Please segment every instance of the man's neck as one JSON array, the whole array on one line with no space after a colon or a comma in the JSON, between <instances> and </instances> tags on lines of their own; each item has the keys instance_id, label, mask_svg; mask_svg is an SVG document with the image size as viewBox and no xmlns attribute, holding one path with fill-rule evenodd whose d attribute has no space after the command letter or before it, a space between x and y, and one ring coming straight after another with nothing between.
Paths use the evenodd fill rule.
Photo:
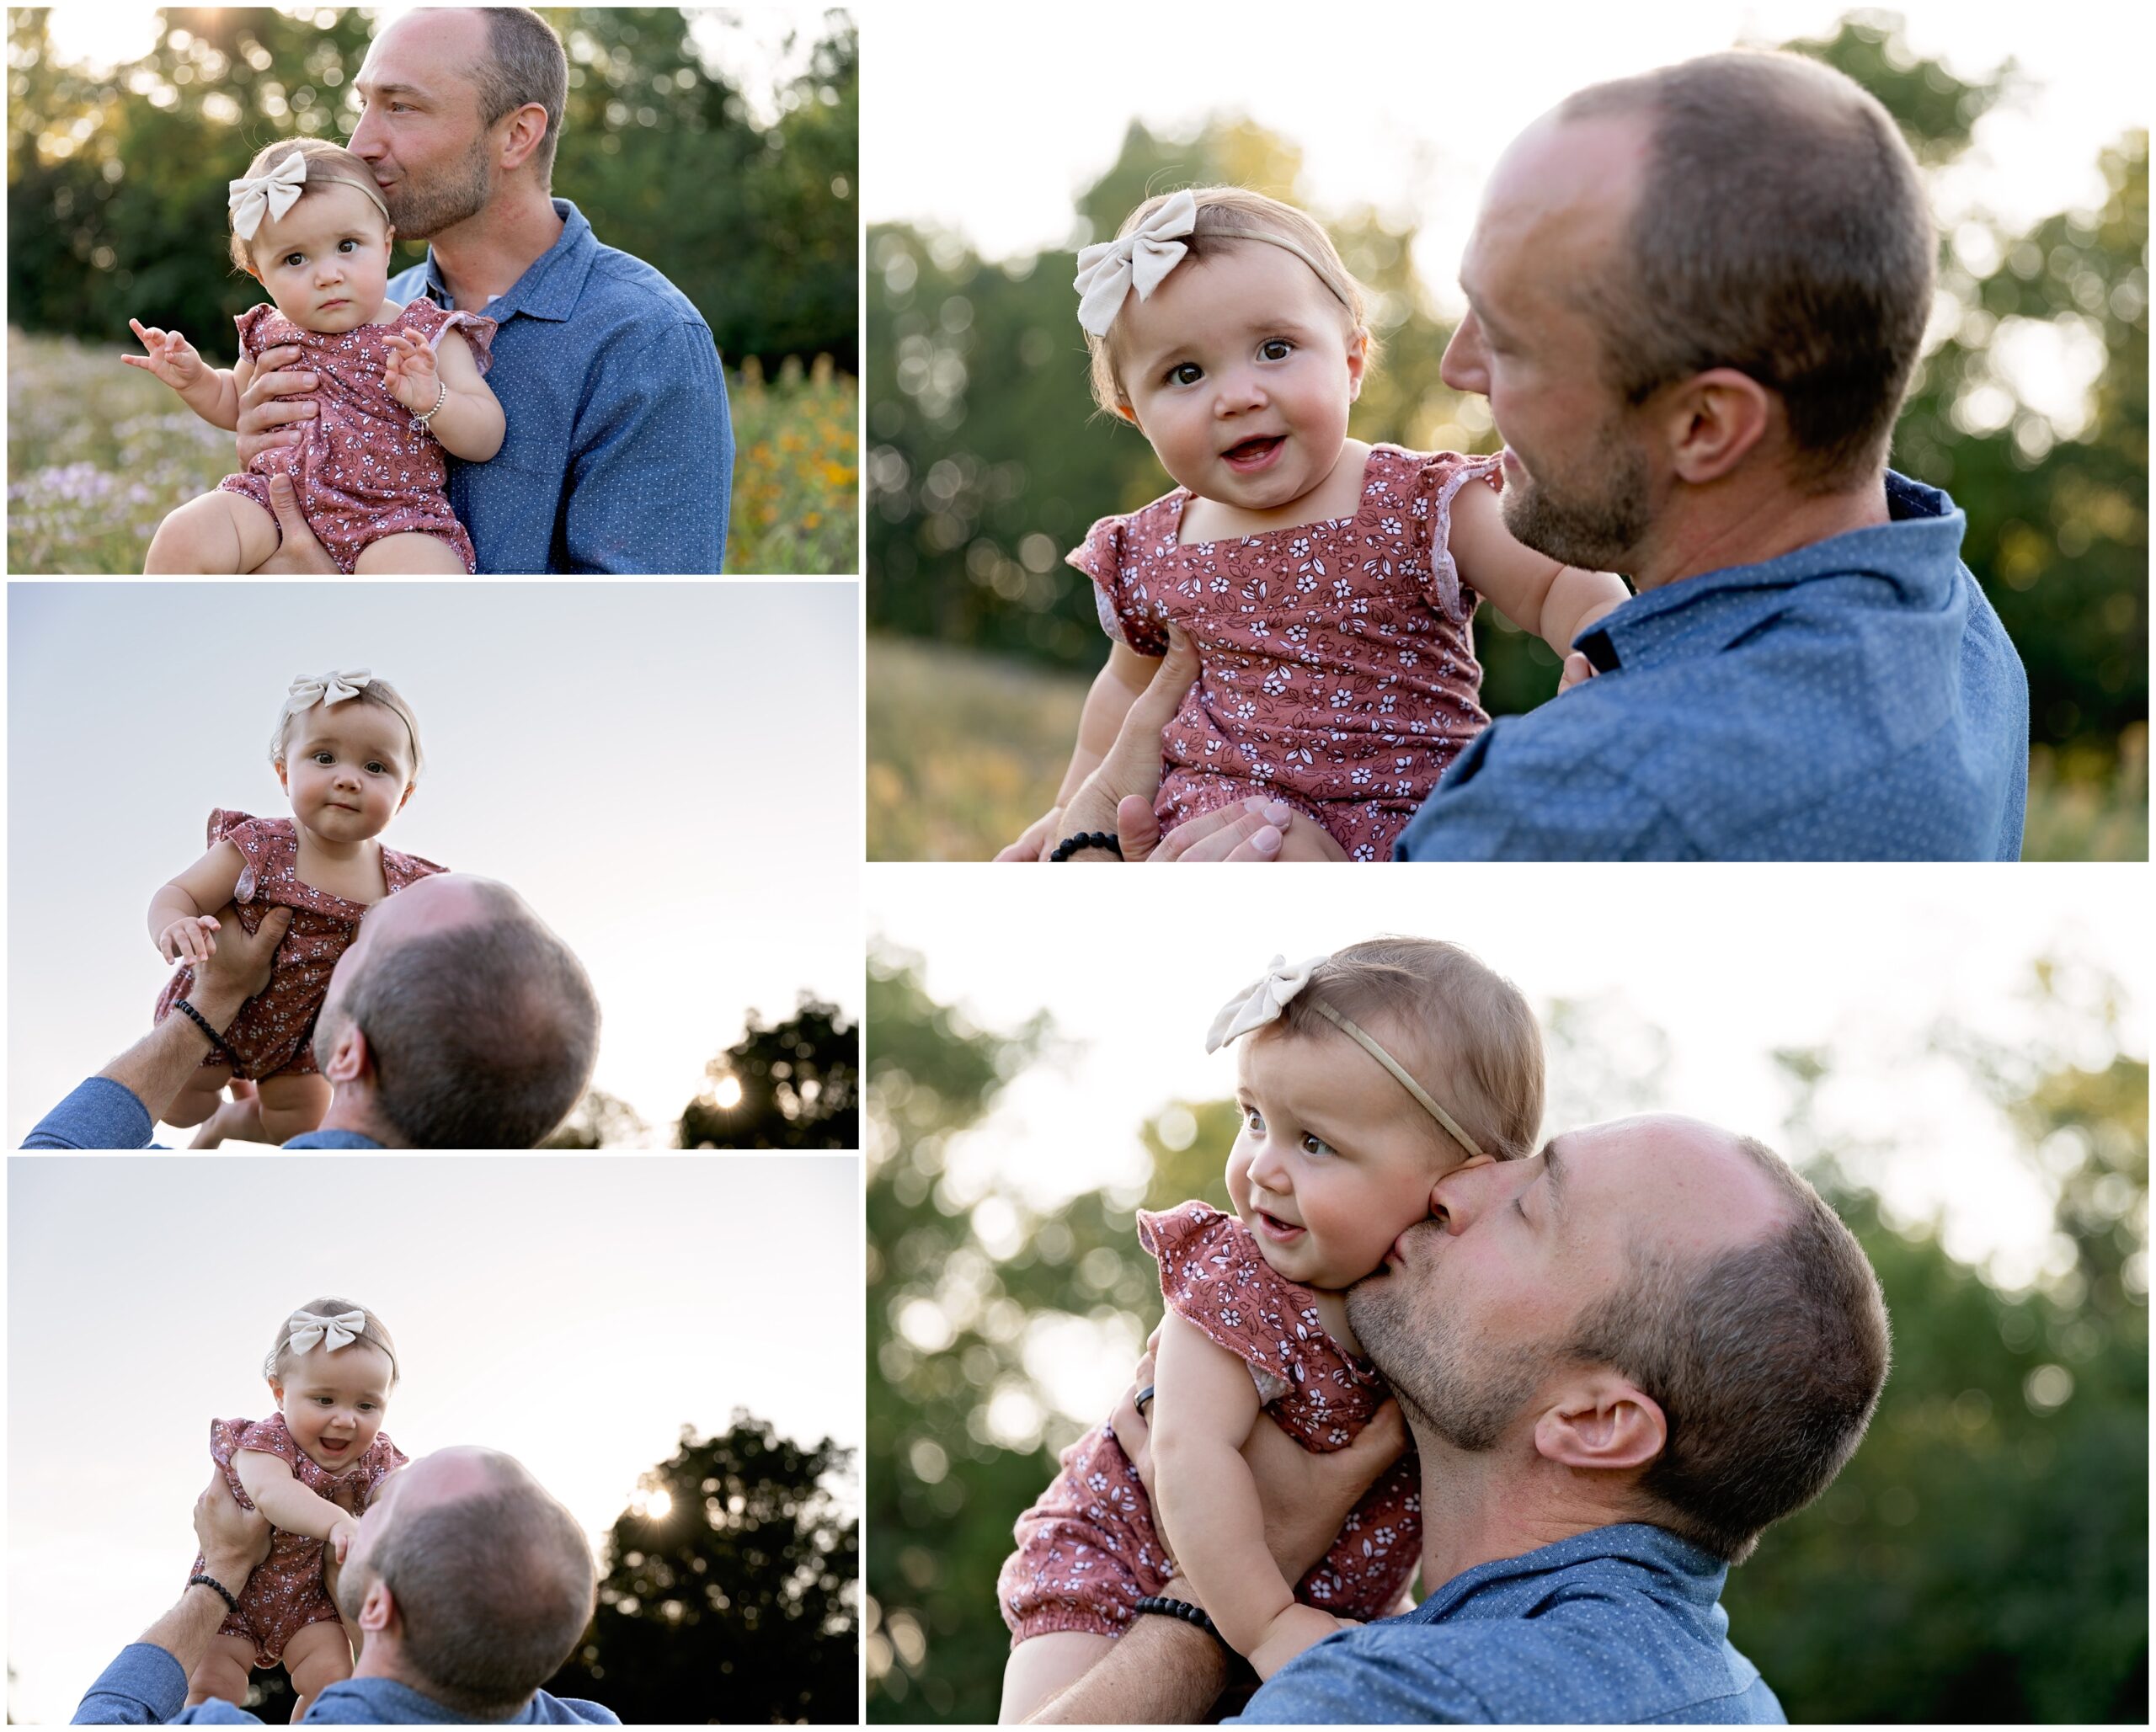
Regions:
<instances>
[{"instance_id":1,"label":"man's neck","mask_svg":"<svg viewBox=\"0 0 2156 1732\"><path fill-rule=\"evenodd\" d=\"M363 1083L334 1084L331 1101L318 1129L321 1131L343 1131L366 1138L387 1148L400 1146L381 1122L373 1106L371 1092Z\"/></svg>"},{"instance_id":2,"label":"man's neck","mask_svg":"<svg viewBox=\"0 0 2156 1732\"><path fill-rule=\"evenodd\" d=\"M1699 575L1766 562L1800 549L1850 531L1891 521L1883 472L1852 489L1817 495L1801 494L1774 477L1753 480L1734 476L1708 488L1676 490L1671 496L1671 506L1630 575L1641 593Z\"/></svg>"},{"instance_id":3,"label":"man's neck","mask_svg":"<svg viewBox=\"0 0 2156 1732\"><path fill-rule=\"evenodd\" d=\"M375 1678L398 1683L442 1708L449 1708L428 1681L416 1675L404 1664L399 1645L384 1639L386 1633L370 1633L352 1669L352 1679ZM508 1721L523 1710L535 1697L530 1697L500 1711L479 1717L488 1720Z\"/></svg>"},{"instance_id":4,"label":"man's neck","mask_svg":"<svg viewBox=\"0 0 2156 1732\"><path fill-rule=\"evenodd\" d=\"M557 242L565 225L549 198L528 176L520 176L475 215L430 238L437 270L456 311L480 312L492 297L506 293L531 265Z\"/></svg>"},{"instance_id":5,"label":"man's neck","mask_svg":"<svg viewBox=\"0 0 2156 1732\"><path fill-rule=\"evenodd\" d=\"M1422 1584L1426 1596L1476 1565L1519 1556L1582 1532L1634 1518L1626 1510L1613 1506L1601 1477L1565 1468L1534 1453L1532 1436L1508 1438L1491 1451L1461 1452L1435 1436L1418 1417L1409 1415L1421 1464L1421 1516L1423 1535Z\"/></svg>"}]
</instances>

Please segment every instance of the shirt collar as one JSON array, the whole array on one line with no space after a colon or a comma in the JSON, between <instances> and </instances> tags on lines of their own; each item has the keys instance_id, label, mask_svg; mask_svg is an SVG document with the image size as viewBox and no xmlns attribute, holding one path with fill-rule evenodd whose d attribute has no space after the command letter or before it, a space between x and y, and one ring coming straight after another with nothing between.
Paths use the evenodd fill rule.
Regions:
<instances>
[{"instance_id":1,"label":"shirt collar","mask_svg":"<svg viewBox=\"0 0 2156 1732\"><path fill-rule=\"evenodd\" d=\"M1665 1529L1646 1523L1625 1523L1591 1529L1529 1553L1477 1565L1452 1579L1420 1603L1411 1615L1417 1623L1442 1620L1481 1592L1514 1580L1562 1571L1582 1564L1610 1560L1636 1564L1655 1575L1667 1592L1705 1612L1716 1607L1727 1575L1727 1564Z\"/></svg>"},{"instance_id":2,"label":"shirt collar","mask_svg":"<svg viewBox=\"0 0 2156 1732\"><path fill-rule=\"evenodd\" d=\"M1712 653L1752 631L1764 616L1782 605L1786 592L1810 579L1859 575L1885 580L1900 591L1903 606L1943 607L1956 585L1966 517L1945 493L1887 471L1885 478L1891 520L1813 542L1764 563L1735 567L1678 580L1630 599L1577 642L1599 673Z\"/></svg>"},{"instance_id":3,"label":"shirt collar","mask_svg":"<svg viewBox=\"0 0 2156 1732\"><path fill-rule=\"evenodd\" d=\"M526 269L508 291L494 297L479 312L499 322L519 313L554 321L565 321L574 314L599 248L588 221L571 201L556 197L551 203L565 226L554 243ZM430 244L424 264L424 283L429 296L445 309L453 305Z\"/></svg>"}]
</instances>

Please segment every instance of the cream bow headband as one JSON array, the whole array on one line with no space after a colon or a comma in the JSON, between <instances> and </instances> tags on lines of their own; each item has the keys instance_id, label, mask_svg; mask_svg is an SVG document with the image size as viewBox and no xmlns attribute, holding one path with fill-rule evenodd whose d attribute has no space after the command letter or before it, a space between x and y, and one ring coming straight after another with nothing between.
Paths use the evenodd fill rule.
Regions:
<instances>
[{"instance_id":1,"label":"cream bow headband","mask_svg":"<svg viewBox=\"0 0 2156 1732\"><path fill-rule=\"evenodd\" d=\"M1242 1035L1278 1020L1289 1003L1309 985L1315 969L1330 958L1321 955L1289 967L1283 956L1275 955L1264 975L1254 986L1225 1005L1214 1019L1208 1035L1207 1049L1210 1053ZM1311 1006L1357 1042L1380 1063L1470 1156L1480 1156L1484 1153L1461 1127L1372 1036L1319 999L1313 999Z\"/></svg>"},{"instance_id":2,"label":"cream bow headband","mask_svg":"<svg viewBox=\"0 0 2156 1732\"><path fill-rule=\"evenodd\" d=\"M325 707L360 696L361 690L372 682L371 670L364 669L348 672L332 671L318 677L299 676L291 683L284 712L286 719L320 703Z\"/></svg>"},{"instance_id":3,"label":"cream bow headband","mask_svg":"<svg viewBox=\"0 0 2156 1732\"><path fill-rule=\"evenodd\" d=\"M1186 188L1170 196L1155 213L1129 234L1081 249L1074 287L1080 295L1079 322L1094 338L1105 338L1133 288L1141 301L1148 299L1188 251L1184 238L1196 234L1198 205L1193 191ZM1278 247L1305 262L1337 299L1340 291L1303 247L1284 236L1235 227L1207 231L1219 238L1256 242Z\"/></svg>"},{"instance_id":4,"label":"cream bow headband","mask_svg":"<svg viewBox=\"0 0 2156 1732\"><path fill-rule=\"evenodd\" d=\"M351 1310L330 1318L304 1311L292 1314L288 1323L288 1344L293 1352L304 1355L319 1343L333 1352L361 1338L367 1319L363 1311Z\"/></svg>"},{"instance_id":5,"label":"cream bow headband","mask_svg":"<svg viewBox=\"0 0 2156 1732\"><path fill-rule=\"evenodd\" d=\"M307 163L305 155L296 150L274 168L259 175L228 181L228 204L233 231L243 242L253 239L266 213L270 220L280 220L297 200L307 179Z\"/></svg>"}]
</instances>

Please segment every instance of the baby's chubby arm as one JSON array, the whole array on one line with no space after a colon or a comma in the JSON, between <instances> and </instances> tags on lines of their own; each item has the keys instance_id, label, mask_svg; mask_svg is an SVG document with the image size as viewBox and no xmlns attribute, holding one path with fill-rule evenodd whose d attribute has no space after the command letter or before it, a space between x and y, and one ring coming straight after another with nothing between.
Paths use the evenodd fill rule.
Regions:
<instances>
[{"instance_id":1,"label":"baby's chubby arm","mask_svg":"<svg viewBox=\"0 0 2156 1732\"><path fill-rule=\"evenodd\" d=\"M157 892L149 909L148 925L153 942L166 961L201 962L215 951L217 922L210 912L232 902L245 863L238 848L229 840L220 840L201 858Z\"/></svg>"},{"instance_id":2,"label":"baby's chubby arm","mask_svg":"<svg viewBox=\"0 0 2156 1732\"><path fill-rule=\"evenodd\" d=\"M1111 642L1109 658L1092 684L1084 705L1074 754L1051 810L1033 823L1020 839L997 855L998 861L1037 861L1060 839L1046 834L1074 792L1098 767L1113 745L1123 721L1160 667L1162 657L1142 655L1121 642Z\"/></svg>"},{"instance_id":3,"label":"baby's chubby arm","mask_svg":"<svg viewBox=\"0 0 2156 1732\"><path fill-rule=\"evenodd\" d=\"M356 1525L350 1513L297 1483L286 1461L268 1452L240 1450L233 1457L234 1470L254 1505L277 1527L291 1532L339 1543L337 1554L341 1563L344 1547Z\"/></svg>"},{"instance_id":4,"label":"baby's chubby arm","mask_svg":"<svg viewBox=\"0 0 2156 1732\"><path fill-rule=\"evenodd\" d=\"M1156 1488L1155 1514L1181 1568L1225 1639L1265 1677L1307 1646L1341 1626L1327 1614L1299 1605L1266 1547L1264 1512L1251 1471L1241 1452L1260 1415L1257 1391L1247 1365L1171 1311L1163 1319L1157 1353L1159 1394L1152 1406L1150 1442Z\"/></svg>"},{"instance_id":5,"label":"baby's chubby arm","mask_svg":"<svg viewBox=\"0 0 2156 1732\"><path fill-rule=\"evenodd\" d=\"M1568 567L1515 541L1503 522L1498 497L1486 485L1471 482L1460 489L1452 501L1449 548L1463 579L1486 597L1513 623L1542 637L1563 658L1570 651L1573 637L1630 598L1630 590L1617 574Z\"/></svg>"},{"instance_id":6,"label":"baby's chubby arm","mask_svg":"<svg viewBox=\"0 0 2156 1732\"><path fill-rule=\"evenodd\" d=\"M148 352L145 356L122 354L123 362L149 371L173 388L197 415L210 424L227 430L237 429L240 395L248 382L253 364L243 354L232 370L212 370L201 358L181 333L147 327L131 317L129 324Z\"/></svg>"},{"instance_id":7,"label":"baby's chubby arm","mask_svg":"<svg viewBox=\"0 0 2156 1732\"><path fill-rule=\"evenodd\" d=\"M425 340L408 331L391 332L385 340L391 351L382 381L393 397L415 415L427 413L440 397L440 406L426 424L446 451L467 461L485 461L498 453L505 435L505 418L500 404L481 376L467 341L453 328L445 333L437 348L430 349Z\"/></svg>"}]
</instances>

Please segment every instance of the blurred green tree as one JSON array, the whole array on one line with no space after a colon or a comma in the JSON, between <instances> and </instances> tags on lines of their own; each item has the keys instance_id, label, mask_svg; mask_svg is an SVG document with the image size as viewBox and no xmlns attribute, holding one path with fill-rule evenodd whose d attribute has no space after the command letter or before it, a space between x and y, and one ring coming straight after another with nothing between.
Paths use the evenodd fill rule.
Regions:
<instances>
[{"instance_id":1,"label":"blurred green tree","mask_svg":"<svg viewBox=\"0 0 2156 1732\"><path fill-rule=\"evenodd\" d=\"M851 1479L851 1452L825 1440L807 1447L781 1436L771 1425L738 1410L727 1432L701 1441L685 1426L679 1451L641 1479L642 1494L610 1530L596 1612L584 1641L547 1688L605 1703L627 1724L851 1724L857 1712L859 1523L843 1516L841 1486Z\"/></svg>"},{"instance_id":2,"label":"blurred green tree","mask_svg":"<svg viewBox=\"0 0 2156 1732\"><path fill-rule=\"evenodd\" d=\"M53 61L44 8L9 13L8 283L10 318L23 328L124 343L129 315L185 331L212 359L231 359L232 316L263 298L254 282L232 271L225 253L227 184L261 144L294 134L343 138L356 115L351 88L375 26L359 9L323 8L296 16L262 8L166 8L158 45L140 61L100 77ZM704 314L729 365L828 352L846 370L857 365L857 45L848 14L830 11L795 72L772 93L770 117L702 61L678 8L542 8L569 51L569 93L553 178L556 194L579 204L602 241L643 258L666 274ZM424 256L421 246L399 243L398 266Z\"/></svg>"},{"instance_id":3,"label":"blurred green tree","mask_svg":"<svg viewBox=\"0 0 2156 1732\"><path fill-rule=\"evenodd\" d=\"M751 1010L744 1036L707 1067L710 1086L685 1109L678 1129L679 1147L750 1149L851 1148L859 1147L858 1024L845 1021L838 1007L803 992L792 1018L767 1025Z\"/></svg>"},{"instance_id":4,"label":"blurred green tree","mask_svg":"<svg viewBox=\"0 0 2156 1732\"><path fill-rule=\"evenodd\" d=\"M538 1146L551 1149L595 1150L611 1147L640 1146L649 1128L628 1103L603 1090L592 1088L579 1100L560 1127Z\"/></svg>"}]
</instances>

